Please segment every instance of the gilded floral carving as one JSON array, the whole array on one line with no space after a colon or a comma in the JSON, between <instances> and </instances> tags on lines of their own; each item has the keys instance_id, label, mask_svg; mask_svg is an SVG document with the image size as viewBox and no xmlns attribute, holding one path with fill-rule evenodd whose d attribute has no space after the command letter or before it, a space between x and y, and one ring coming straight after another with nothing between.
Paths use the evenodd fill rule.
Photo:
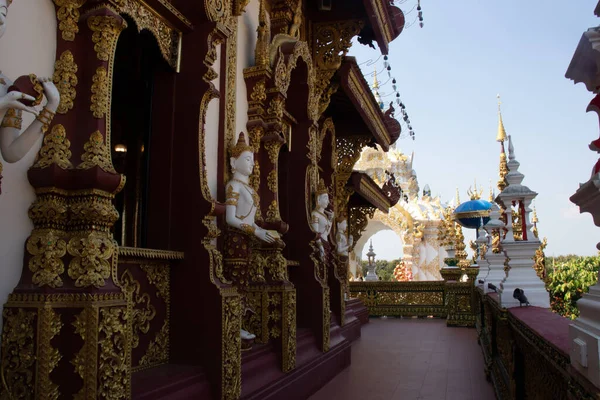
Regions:
<instances>
[{"instance_id":1,"label":"gilded floral carving","mask_svg":"<svg viewBox=\"0 0 600 400\"><path fill-rule=\"evenodd\" d=\"M109 111L110 99L108 72L105 67L98 67L92 79L91 94L92 92L91 99L90 110L95 118L104 118Z\"/></svg>"},{"instance_id":2,"label":"gilded floral carving","mask_svg":"<svg viewBox=\"0 0 600 400\"><path fill-rule=\"evenodd\" d=\"M141 292L141 285L138 281L134 279L130 271L126 270L120 277L120 284L124 291L131 294L132 304L133 308L130 316L132 328L132 348L137 348L139 345L139 339L141 334L147 334L150 327L150 322L156 317L156 309L151 303L149 294Z\"/></svg>"},{"instance_id":3,"label":"gilded floral carving","mask_svg":"<svg viewBox=\"0 0 600 400\"><path fill-rule=\"evenodd\" d=\"M172 28L161 18L157 15L156 11L149 8L146 3L133 0L123 0L118 8L119 13L127 14L135 21L138 31L147 30L156 38L159 48L163 57L173 69L178 70L179 59L180 55L179 51L181 38L180 32ZM211 0L211 1L223 4L223 0Z\"/></svg>"},{"instance_id":4,"label":"gilded floral carving","mask_svg":"<svg viewBox=\"0 0 600 400\"><path fill-rule=\"evenodd\" d=\"M284 322L283 329L284 333L283 338L283 372L288 372L295 368L296 362L296 294L295 290L291 290L284 293L284 304L283 308L284 314Z\"/></svg>"},{"instance_id":5,"label":"gilded floral carving","mask_svg":"<svg viewBox=\"0 0 600 400\"><path fill-rule=\"evenodd\" d=\"M79 8L85 4L86 0L54 0L54 2L58 8L56 15L59 22L58 27L61 32L62 39L66 41L73 41L76 35L79 31L78 23L80 16Z\"/></svg>"},{"instance_id":6,"label":"gilded floral carving","mask_svg":"<svg viewBox=\"0 0 600 400\"><path fill-rule=\"evenodd\" d=\"M73 54L70 50L65 50L56 61L54 67L53 81L60 93L60 102L56 113L65 114L73 108L76 95L76 87L78 83L77 73L78 68L75 62Z\"/></svg>"},{"instance_id":7,"label":"gilded floral carving","mask_svg":"<svg viewBox=\"0 0 600 400\"><path fill-rule=\"evenodd\" d=\"M130 376L129 353L131 350L129 343L130 337L128 336L127 325L128 316L127 309L123 307L113 307L109 308L102 308L100 312L99 337L98 396L107 399L125 399L130 398Z\"/></svg>"},{"instance_id":8,"label":"gilded floral carving","mask_svg":"<svg viewBox=\"0 0 600 400\"><path fill-rule=\"evenodd\" d=\"M68 169L73 167L71 161L70 141L66 137L66 130L62 124L55 124L49 134L45 135L43 144L38 154L35 162L33 166L35 168L46 168L54 164L63 169Z\"/></svg>"},{"instance_id":9,"label":"gilded floral carving","mask_svg":"<svg viewBox=\"0 0 600 400\"><path fill-rule=\"evenodd\" d=\"M2 385L2 392L9 398L24 399L33 398L26 394L34 393L33 378L35 375L35 334L34 329L36 325L36 311L27 311L22 308L11 308L5 307L3 313L3 324L0 367L0 382Z\"/></svg>"},{"instance_id":10,"label":"gilded floral carving","mask_svg":"<svg viewBox=\"0 0 600 400\"><path fill-rule=\"evenodd\" d=\"M38 197L29 209L28 214L30 218L33 222L36 228L64 228L67 220L67 213L68 209L66 204L66 200L64 197L50 193L38 193Z\"/></svg>"},{"instance_id":11,"label":"gilded floral carving","mask_svg":"<svg viewBox=\"0 0 600 400\"><path fill-rule=\"evenodd\" d=\"M267 211L266 214L266 221L269 222L277 222L281 220L279 209L277 202L274 199L269 206Z\"/></svg>"},{"instance_id":12,"label":"gilded floral carving","mask_svg":"<svg viewBox=\"0 0 600 400\"><path fill-rule=\"evenodd\" d=\"M322 287L323 302L323 306L322 310L323 318L323 341L322 348L323 352L328 352L330 348L330 335L331 323L330 300L330 291L329 287Z\"/></svg>"},{"instance_id":13,"label":"gilded floral carving","mask_svg":"<svg viewBox=\"0 0 600 400\"><path fill-rule=\"evenodd\" d=\"M95 166L99 167L106 172L116 173L112 164L112 159L109 148L104 142L104 137L100 131L97 130L91 134L89 140L84 145L84 152L81 157L82 162L78 165L77 169L89 169Z\"/></svg>"},{"instance_id":14,"label":"gilded floral carving","mask_svg":"<svg viewBox=\"0 0 600 400\"><path fill-rule=\"evenodd\" d=\"M141 265L141 269L145 272L149 283L155 286L157 290L157 296L163 299L168 304L170 301L170 268L168 264L163 265L154 264L150 265Z\"/></svg>"},{"instance_id":15,"label":"gilded floral carving","mask_svg":"<svg viewBox=\"0 0 600 400\"><path fill-rule=\"evenodd\" d=\"M102 61L109 61L113 55L116 46L116 42L120 33L127 25L124 20L115 16L107 15L101 16L90 16L87 21L88 26L92 32L92 39L97 56L98 59Z\"/></svg>"},{"instance_id":16,"label":"gilded floral carving","mask_svg":"<svg viewBox=\"0 0 600 400\"><path fill-rule=\"evenodd\" d=\"M240 296L222 297L222 355L222 399L227 400L237 400L241 395L241 341L240 337L242 306Z\"/></svg>"},{"instance_id":17,"label":"gilded floral carving","mask_svg":"<svg viewBox=\"0 0 600 400\"><path fill-rule=\"evenodd\" d=\"M146 367L153 366L168 362L169 356L169 321L165 320L161 329L150 343L146 352L139 362L139 367Z\"/></svg>"},{"instance_id":18,"label":"gilded floral carving","mask_svg":"<svg viewBox=\"0 0 600 400\"><path fill-rule=\"evenodd\" d=\"M84 287L93 286L98 288L105 285L105 280L110 278L111 274L111 265L109 261L114 252L114 243L112 239L109 235L95 232L84 233L73 236L69 241L67 248L68 253L73 257L68 268L68 276L75 280L75 286L80 287Z\"/></svg>"},{"instance_id":19,"label":"gilded floral carving","mask_svg":"<svg viewBox=\"0 0 600 400\"><path fill-rule=\"evenodd\" d=\"M50 400L56 400L60 397L59 389L59 385L53 382L50 375L56 367L62 356L58 349L53 346L51 341L55 336L59 334L63 325L60 315L50 307L44 307L38 311L38 319L40 317L38 346L37 353L38 374L36 383L37 391L41 399Z\"/></svg>"},{"instance_id":20,"label":"gilded floral carving","mask_svg":"<svg viewBox=\"0 0 600 400\"><path fill-rule=\"evenodd\" d=\"M28 266L30 271L33 273L32 282L40 287L47 286L54 288L63 287L63 281L60 275L64 272L64 264L62 260L66 253L66 243L60 236L59 232L52 230L34 230L26 243L27 252L32 256L29 260Z\"/></svg>"},{"instance_id":21,"label":"gilded floral carving","mask_svg":"<svg viewBox=\"0 0 600 400\"><path fill-rule=\"evenodd\" d=\"M251 96L251 100L255 102L261 102L265 100L267 96L266 95L266 91L265 80L263 79L255 84Z\"/></svg>"},{"instance_id":22,"label":"gilded floral carving","mask_svg":"<svg viewBox=\"0 0 600 400\"><path fill-rule=\"evenodd\" d=\"M276 97L271 100L271 101L267 111L268 114L274 116L279 119L282 118L284 110L284 101L280 97Z\"/></svg>"},{"instance_id":23,"label":"gilded floral carving","mask_svg":"<svg viewBox=\"0 0 600 400\"><path fill-rule=\"evenodd\" d=\"M279 153L282 143L278 141L269 141L264 143L264 146L267 151L269 158L269 159L273 164L277 164Z\"/></svg>"},{"instance_id":24,"label":"gilded floral carving","mask_svg":"<svg viewBox=\"0 0 600 400\"><path fill-rule=\"evenodd\" d=\"M278 185L278 175L276 170L272 170L269 174L267 180L268 187L271 192L276 193L277 193Z\"/></svg>"},{"instance_id":25,"label":"gilded floral carving","mask_svg":"<svg viewBox=\"0 0 600 400\"><path fill-rule=\"evenodd\" d=\"M97 354L98 332L98 316L99 310L95 307L86 307L77 315L72 323L76 333L83 341L83 345L71 361L76 373L80 376L84 383L81 389L74 397L75 400L83 400L96 398L97 384Z\"/></svg>"}]
</instances>

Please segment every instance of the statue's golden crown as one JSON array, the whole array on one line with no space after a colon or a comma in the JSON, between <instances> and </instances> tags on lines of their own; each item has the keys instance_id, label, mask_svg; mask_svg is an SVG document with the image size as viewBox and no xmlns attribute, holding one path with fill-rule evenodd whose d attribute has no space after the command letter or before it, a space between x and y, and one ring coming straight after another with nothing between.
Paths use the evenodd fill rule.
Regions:
<instances>
[{"instance_id":1,"label":"statue's golden crown","mask_svg":"<svg viewBox=\"0 0 600 400\"><path fill-rule=\"evenodd\" d=\"M328 194L328 190L326 186L323 178L322 177L319 181L316 192L315 191L316 196L319 196L323 194Z\"/></svg>"},{"instance_id":2,"label":"statue's golden crown","mask_svg":"<svg viewBox=\"0 0 600 400\"><path fill-rule=\"evenodd\" d=\"M230 153L231 157L238 158L243 152L248 151L253 153L254 151L252 147L247 144L246 145L245 136L243 132L240 132L238 139L236 144L230 148Z\"/></svg>"}]
</instances>

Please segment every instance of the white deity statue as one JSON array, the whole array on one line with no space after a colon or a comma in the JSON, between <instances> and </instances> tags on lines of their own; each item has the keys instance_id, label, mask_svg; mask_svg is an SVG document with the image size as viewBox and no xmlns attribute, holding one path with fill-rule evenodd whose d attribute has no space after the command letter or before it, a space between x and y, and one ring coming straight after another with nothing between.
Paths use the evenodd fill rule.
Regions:
<instances>
[{"instance_id":1,"label":"white deity statue","mask_svg":"<svg viewBox=\"0 0 600 400\"><path fill-rule=\"evenodd\" d=\"M325 259L326 252L330 247L328 237L331 230L333 218L333 213L325 209L329 204L329 195L323 179L321 179L316 192L315 193L316 203L311 215L311 224L312 230L318 235L318 245L320 250L321 258Z\"/></svg>"},{"instance_id":2,"label":"white deity statue","mask_svg":"<svg viewBox=\"0 0 600 400\"><path fill-rule=\"evenodd\" d=\"M236 271L232 274L241 296L245 296L248 285L248 272L251 248L250 237L254 236L267 243L273 243L278 239L274 234L256 225L255 220L255 215L260 204L258 195L254 189L249 183L249 179L254 167L254 153L252 148L246 144L243 132L241 132L235 146L230 149L230 163L232 168L233 176L226 186L226 224L235 229L229 229L226 236L227 252L225 264L231 269ZM241 328L241 339L250 340L254 339L255 335Z\"/></svg>"},{"instance_id":3,"label":"white deity statue","mask_svg":"<svg viewBox=\"0 0 600 400\"><path fill-rule=\"evenodd\" d=\"M337 233L336 237L337 249L337 254L341 256L348 256L349 249L353 244L353 236L351 235L347 236L347 219L343 219L337 223Z\"/></svg>"},{"instance_id":4,"label":"white deity statue","mask_svg":"<svg viewBox=\"0 0 600 400\"><path fill-rule=\"evenodd\" d=\"M246 144L243 131L241 132L238 139L236 146L231 149L231 153L230 164L232 169L233 175L232 179L226 184L226 221L228 225L238 229L250 235L254 235L261 240L268 243L273 243L277 238L272 235L269 231L263 229L256 225L255 220L256 212L259 206L259 199L258 195L254 189L249 183L249 179L254 167L254 153L252 148Z\"/></svg>"},{"instance_id":5,"label":"white deity statue","mask_svg":"<svg viewBox=\"0 0 600 400\"><path fill-rule=\"evenodd\" d=\"M37 141L47 130L60 103L60 95L51 78L36 78L36 84L40 84L47 99L47 103L40 112L32 106L25 105L26 103L35 104L36 98L16 90L8 91L13 82L0 71L0 128L0 150L5 161L12 163L19 161L28 153ZM0 39L6 30L6 21L8 10L12 0L0 0ZM22 111L36 115L36 119L21 133L22 125Z\"/></svg>"}]
</instances>

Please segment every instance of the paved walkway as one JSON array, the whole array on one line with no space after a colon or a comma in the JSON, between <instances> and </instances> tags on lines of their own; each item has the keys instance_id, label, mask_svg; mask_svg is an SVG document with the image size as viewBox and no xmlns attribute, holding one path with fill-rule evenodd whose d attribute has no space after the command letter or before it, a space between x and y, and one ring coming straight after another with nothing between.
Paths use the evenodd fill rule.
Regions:
<instances>
[{"instance_id":1,"label":"paved walkway","mask_svg":"<svg viewBox=\"0 0 600 400\"><path fill-rule=\"evenodd\" d=\"M309 400L330 400L334 399L347 400L409 400L413 399L450 400L491 400L495 399L492 385L485 380L483 357L479 346L475 329L461 328L447 328L444 320L434 319L372 319L362 329L362 337L352 344L352 364L313 396Z\"/></svg>"}]
</instances>

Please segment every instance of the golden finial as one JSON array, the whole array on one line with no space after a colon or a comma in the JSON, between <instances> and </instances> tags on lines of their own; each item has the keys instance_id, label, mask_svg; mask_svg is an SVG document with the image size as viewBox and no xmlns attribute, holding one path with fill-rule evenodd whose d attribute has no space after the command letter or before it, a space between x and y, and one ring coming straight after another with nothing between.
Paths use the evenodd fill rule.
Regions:
<instances>
[{"instance_id":1,"label":"golden finial","mask_svg":"<svg viewBox=\"0 0 600 400\"><path fill-rule=\"evenodd\" d=\"M328 194L328 190L326 186L323 178L320 178L318 186L316 191L315 194L317 197L323 194Z\"/></svg>"},{"instance_id":2,"label":"golden finial","mask_svg":"<svg viewBox=\"0 0 600 400\"><path fill-rule=\"evenodd\" d=\"M379 87L379 83L377 77L377 71L375 66L374 71L374 76L373 87L374 89L378 89Z\"/></svg>"},{"instance_id":3,"label":"golden finial","mask_svg":"<svg viewBox=\"0 0 600 400\"><path fill-rule=\"evenodd\" d=\"M253 153L254 149L246 143L245 138L244 132L240 132L238 139L235 145L230 148L230 156L237 159L243 152L248 151Z\"/></svg>"},{"instance_id":4,"label":"golden finial","mask_svg":"<svg viewBox=\"0 0 600 400\"><path fill-rule=\"evenodd\" d=\"M455 207L457 207L457 206L461 204L460 203L459 190L457 186L456 191L456 205Z\"/></svg>"},{"instance_id":5,"label":"golden finial","mask_svg":"<svg viewBox=\"0 0 600 400\"><path fill-rule=\"evenodd\" d=\"M270 24L270 18L265 5L266 0L261 0L259 4L259 24L257 28L257 42L255 48L255 62L256 66L264 67L269 64L269 45L271 41Z\"/></svg>"},{"instance_id":6,"label":"golden finial","mask_svg":"<svg viewBox=\"0 0 600 400\"><path fill-rule=\"evenodd\" d=\"M534 224L537 224L539 221L537 215L537 213L535 205L534 204L533 210L533 214L531 222Z\"/></svg>"},{"instance_id":7,"label":"golden finial","mask_svg":"<svg viewBox=\"0 0 600 400\"><path fill-rule=\"evenodd\" d=\"M474 182L474 187L472 191L470 186L469 189L467 192L467 193L470 197L471 200L478 200L480 199L483 192L483 189L478 190L476 182L476 179Z\"/></svg>"},{"instance_id":8,"label":"golden finial","mask_svg":"<svg viewBox=\"0 0 600 400\"><path fill-rule=\"evenodd\" d=\"M490 188L489 195L489 201L492 202L494 201L494 195L492 183L491 178L489 181Z\"/></svg>"},{"instance_id":9,"label":"golden finial","mask_svg":"<svg viewBox=\"0 0 600 400\"><path fill-rule=\"evenodd\" d=\"M498 93L497 97L498 101L498 114L499 118L498 131L497 137L495 141L502 142L506 141L506 132L503 124L501 110L501 105L500 96Z\"/></svg>"}]
</instances>

